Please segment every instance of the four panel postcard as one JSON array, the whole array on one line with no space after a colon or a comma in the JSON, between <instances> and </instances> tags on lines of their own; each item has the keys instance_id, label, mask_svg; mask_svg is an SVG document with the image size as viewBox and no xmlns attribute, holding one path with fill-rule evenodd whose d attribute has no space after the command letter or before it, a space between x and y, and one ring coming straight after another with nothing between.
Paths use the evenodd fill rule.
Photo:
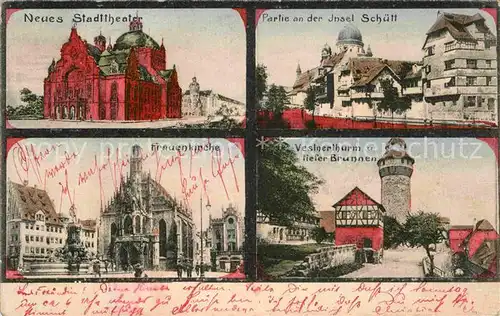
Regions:
<instances>
[{"instance_id":1,"label":"four panel postcard","mask_svg":"<svg viewBox=\"0 0 500 316\"><path fill-rule=\"evenodd\" d=\"M394 3L265 3L178 3L6 2L3 6L2 155L1 202L1 315L235 315L242 312L249 315L497 315L500 254L497 3L484 2Z\"/></svg>"}]
</instances>

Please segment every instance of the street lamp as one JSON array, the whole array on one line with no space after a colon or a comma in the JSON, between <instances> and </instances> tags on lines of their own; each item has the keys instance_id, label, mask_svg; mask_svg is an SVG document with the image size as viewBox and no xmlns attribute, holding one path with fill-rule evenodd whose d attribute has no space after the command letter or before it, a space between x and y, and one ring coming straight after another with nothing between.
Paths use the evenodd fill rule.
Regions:
<instances>
[{"instance_id":1,"label":"street lamp","mask_svg":"<svg viewBox=\"0 0 500 316\"><path fill-rule=\"evenodd\" d=\"M203 246L204 242L203 231L203 210L202 195L200 198L200 258L200 278L204 278L204 255ZM210 203L208 202L206 206L207 211L209 212L211 207Z\"/></svg>"}]
</instances>

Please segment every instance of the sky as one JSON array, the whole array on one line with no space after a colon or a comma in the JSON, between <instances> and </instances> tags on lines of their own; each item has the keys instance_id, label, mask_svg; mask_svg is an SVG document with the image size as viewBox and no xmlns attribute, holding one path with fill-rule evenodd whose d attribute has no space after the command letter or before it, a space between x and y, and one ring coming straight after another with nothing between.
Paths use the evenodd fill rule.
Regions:
<instances>
[{"instance_id":1,"label":"sky","mask_svg":"<svg viewBox=\"0 0 500 316\"><path fill-rule=\"evenodd\" d=\"M56 211L68 214L72 202L76 207L77 217L81 219L98 218L102 201L105 206L115 191L115 179L118 183L121 176L126 177L129 172L129 159L132 146L138 144L143 150L143 172L151 172L151 177L161 184L169 194L188 204L192 210L194 223L198 228L200 221L200 196L204 207L210 201L210 212L214 218L222 214L222 207L226 207L231 203L244 216L245 202L244 157L240 149L242 145L223 139L175 139L119 138L106 140L81 138L63 139L59 138L47 139L30 138L20 141L10 148L7 158L7 177L11 182L22 183L27 180L29 185L45 189L53 200ZM203 145L219 148L219 151L206 150L192 154L189 149L180 148L182 156L178 156L176 147L163 147L154 154L152 146L155 144L176 146ZM90 169L95 170L94 175L88 177L85 181L81 180L85 172L91 173ZM208 212L204 212L203 217L204 228L208 223ZM201 176L206 184L206 189L203 189Z\"/></svg>"},{"instance_id":2,"label":"sky","mask_svg":"<svg viewBox=\"0 0 500 316\"><path fill-rule=\"evenodd\" d=\"M76 9L25 9L14 13L8 21L6 38L7 46L7 83L7 104L19 104L19 90L26 87L38 94L43 94L43 81L47 74L47 70L53 58L59 60L61 46L68 40L74 15L79 14L93 17L98 14L109 14L115 17L120 16L137 15L142 17L144 31L160 44L163 37L166 51L167 68L171 68L175 63L179 78L179 83L183 91L187 90L193 76L196 76L202 90L212 90L225 96L244 102L246 97L246 37L244 25L238 13L231 9L108 9L104 10ZM101 31L109 43L109 36L114 44L118 37L129 30L128 23L82 23L77 24L78 34L89 43L94 43L94 38ZM32 14L36 16L45 16L62 17L62 23L25 22L25 14Z\"/></svg>"},{"instance_id":3,"label":"sky","mask_svg":"<svg viewBox=\"0 0 500 316\"><path fill-rule=\"evenodd\" d=\"M327 22L332 15L339 17L349 17L354 15L354 24L361 32L365 48L370 45L374 57L389 59L416 61L421 60L423 56L422 47L426 38L425 34L435 22L439 11L472 15L478 13L485 17L487 27L496 35L496 25L491 15L477 9L338 9L334 10L320 9L312 10L298 9L294 10L267 10L261 15L256 32L256 61L267 66L269 77L267 82L285 86L292 86L296 77L297 64L300 63L302 71L319 66L322 48L327 43L335 53L338 33L348 22ZM361 21L363 13L372 17L397 14L396 22L390 22L374 23ZM292 22L267 22L263 19L267 13L266 18L272 17L276 18L288 16ZM307 22L307 17L312 16L324 18L319 22ZM303 17L306 22L293 22L294 17Z\"/></svg>"},{"instance_id":4,"label":"sky","mask_svg":"<svg viewBox=\"0 0 500 316\"><path fill-rule=\"evenodd\" d=\"M451 225L472 225L474 220L486 219L498 228L497 191L497 166L494 153L485 142L472 138L405 138L409 154L415 159L414 170L411 179L411 193L412 211L435 212L450 218ZM309 138L284 139L296 153L296 144L308 145L332 144L357 145L362 149L357 152L346 150L332 153L345 157L375 157L375 161L369 162L302 162L303 152L299 152L299 159L306 168L325 182L313 197L317 211L333 211L332 206L357 186L376 201L381 203L381 183L376 162L385 152L385 145L390 138L323 138L319 139ZM322 151L323 156L329 158L332 152Z\"/></svg>"}]
</instances>

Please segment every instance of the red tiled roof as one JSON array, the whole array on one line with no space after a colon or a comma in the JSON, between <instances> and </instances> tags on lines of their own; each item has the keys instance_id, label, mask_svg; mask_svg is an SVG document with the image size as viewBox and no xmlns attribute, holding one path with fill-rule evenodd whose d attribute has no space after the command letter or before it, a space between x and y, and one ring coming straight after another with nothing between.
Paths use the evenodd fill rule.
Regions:
<instances>
[{"instance_id":1,"label":"red tiled roof","mask_svg":"<svg viewBox=\"0 0 500 316\"><path fill-rule=\"evenodd\" d=\"M340 206L358 206L373 205L382 206L382 205L378 203L357 187L354 188L354 189L349 192L346 196L333 205L333 207Z\"/></svg>"},{"instance_id":2,"label":"red tiled roof","mask_svg":"<svg viewBox=\"0 0 500 316\"><path fill-rule=\"evenodd\" d=\"M418 62L394 60L387 60L379 58L368 58L364 57L362 58L351 58L349 61L348 67L351 72L355 82L354 86L362 86L372 81L381 71L387 67L394 75L396 80L401 80L407 75L412 73L413 65Z\"/></svg>"},{"instance_id":3,"label":"red tiled roof","mask_svg":"<svg viewBox=\"0 0 500 316\"><path fill-rule=\"evenodd\" d=\"M10 182L12 189L12 193L17 199L21 219L35 220L35 214L41 210L44 214L46 223L51 224L61 224L59 215L56 211L53 203L46 191L38 188L11 182Z\"/></svg>"},{"instance_id":4,"label":"red tiled roof","mask_svg":"<svg viewBox=\"0 0 500 316\"><path fill-rule=\"evenodd\" d=\"M325 67L334 67L341 61L344 56L346 52L347 51L342 51L342 52L331 55L327 58L324 59L321 63L322 66Z\"/></svg>"},{"instance_id":5,"label":"red tiled roof","mask_svg":"<svg viewBox=\"0 0 500 316\"><path fill-rule=\"evenodd\" d=\"M330 233L335 232L335 211L321 211L320 214L321 218L320 219L320 227L323 227L327 233Z\"/></svg>"},{"instance_id":6,"label":"red tiled roof","mask_svg":"<svg viewBox=\"0 0 500 316\"><path fill-rule=\"evenodd\" d=\"M293 88L292 92L301 92L299 91L305 92L309 88L310 84L318 72L319 67L316 67L301 73L297 78L294 84L293 83Z\"/></svg>"}]
</instances>

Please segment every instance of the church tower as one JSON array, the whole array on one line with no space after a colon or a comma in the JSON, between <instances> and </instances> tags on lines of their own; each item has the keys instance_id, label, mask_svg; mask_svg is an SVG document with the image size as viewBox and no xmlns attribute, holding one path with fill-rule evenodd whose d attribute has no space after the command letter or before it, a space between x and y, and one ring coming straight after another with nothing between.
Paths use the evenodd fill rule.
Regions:
<instances>
[{"instance_id":1,"label":"church tower","mask_svg":"<svg viewBox=\"0 0 500 316\"><path fill-rule=\"evenodd\" d=\"M413 171L414 160L407 152L407 146L403 139L399 138L391 138L385 148L385 152L382 158L378 160L377 164L379 168L379 174L381 178L381 196L382 204L386 211L386 215L393 217L400 223L406 222L406 215L411 211L411 178Z\"/></svg>"},{"instance_id":2,"label":"church tower","mask_svg":"<svg viewBox=\"0 0 500 316\"><path fill-rule=\"evenodd\" d=\"M132 155L130 159L130 178L134 180L141 177L142 173L142 148L138 145L134 145L132 148Z\"/></svg>"}]
</instances>

